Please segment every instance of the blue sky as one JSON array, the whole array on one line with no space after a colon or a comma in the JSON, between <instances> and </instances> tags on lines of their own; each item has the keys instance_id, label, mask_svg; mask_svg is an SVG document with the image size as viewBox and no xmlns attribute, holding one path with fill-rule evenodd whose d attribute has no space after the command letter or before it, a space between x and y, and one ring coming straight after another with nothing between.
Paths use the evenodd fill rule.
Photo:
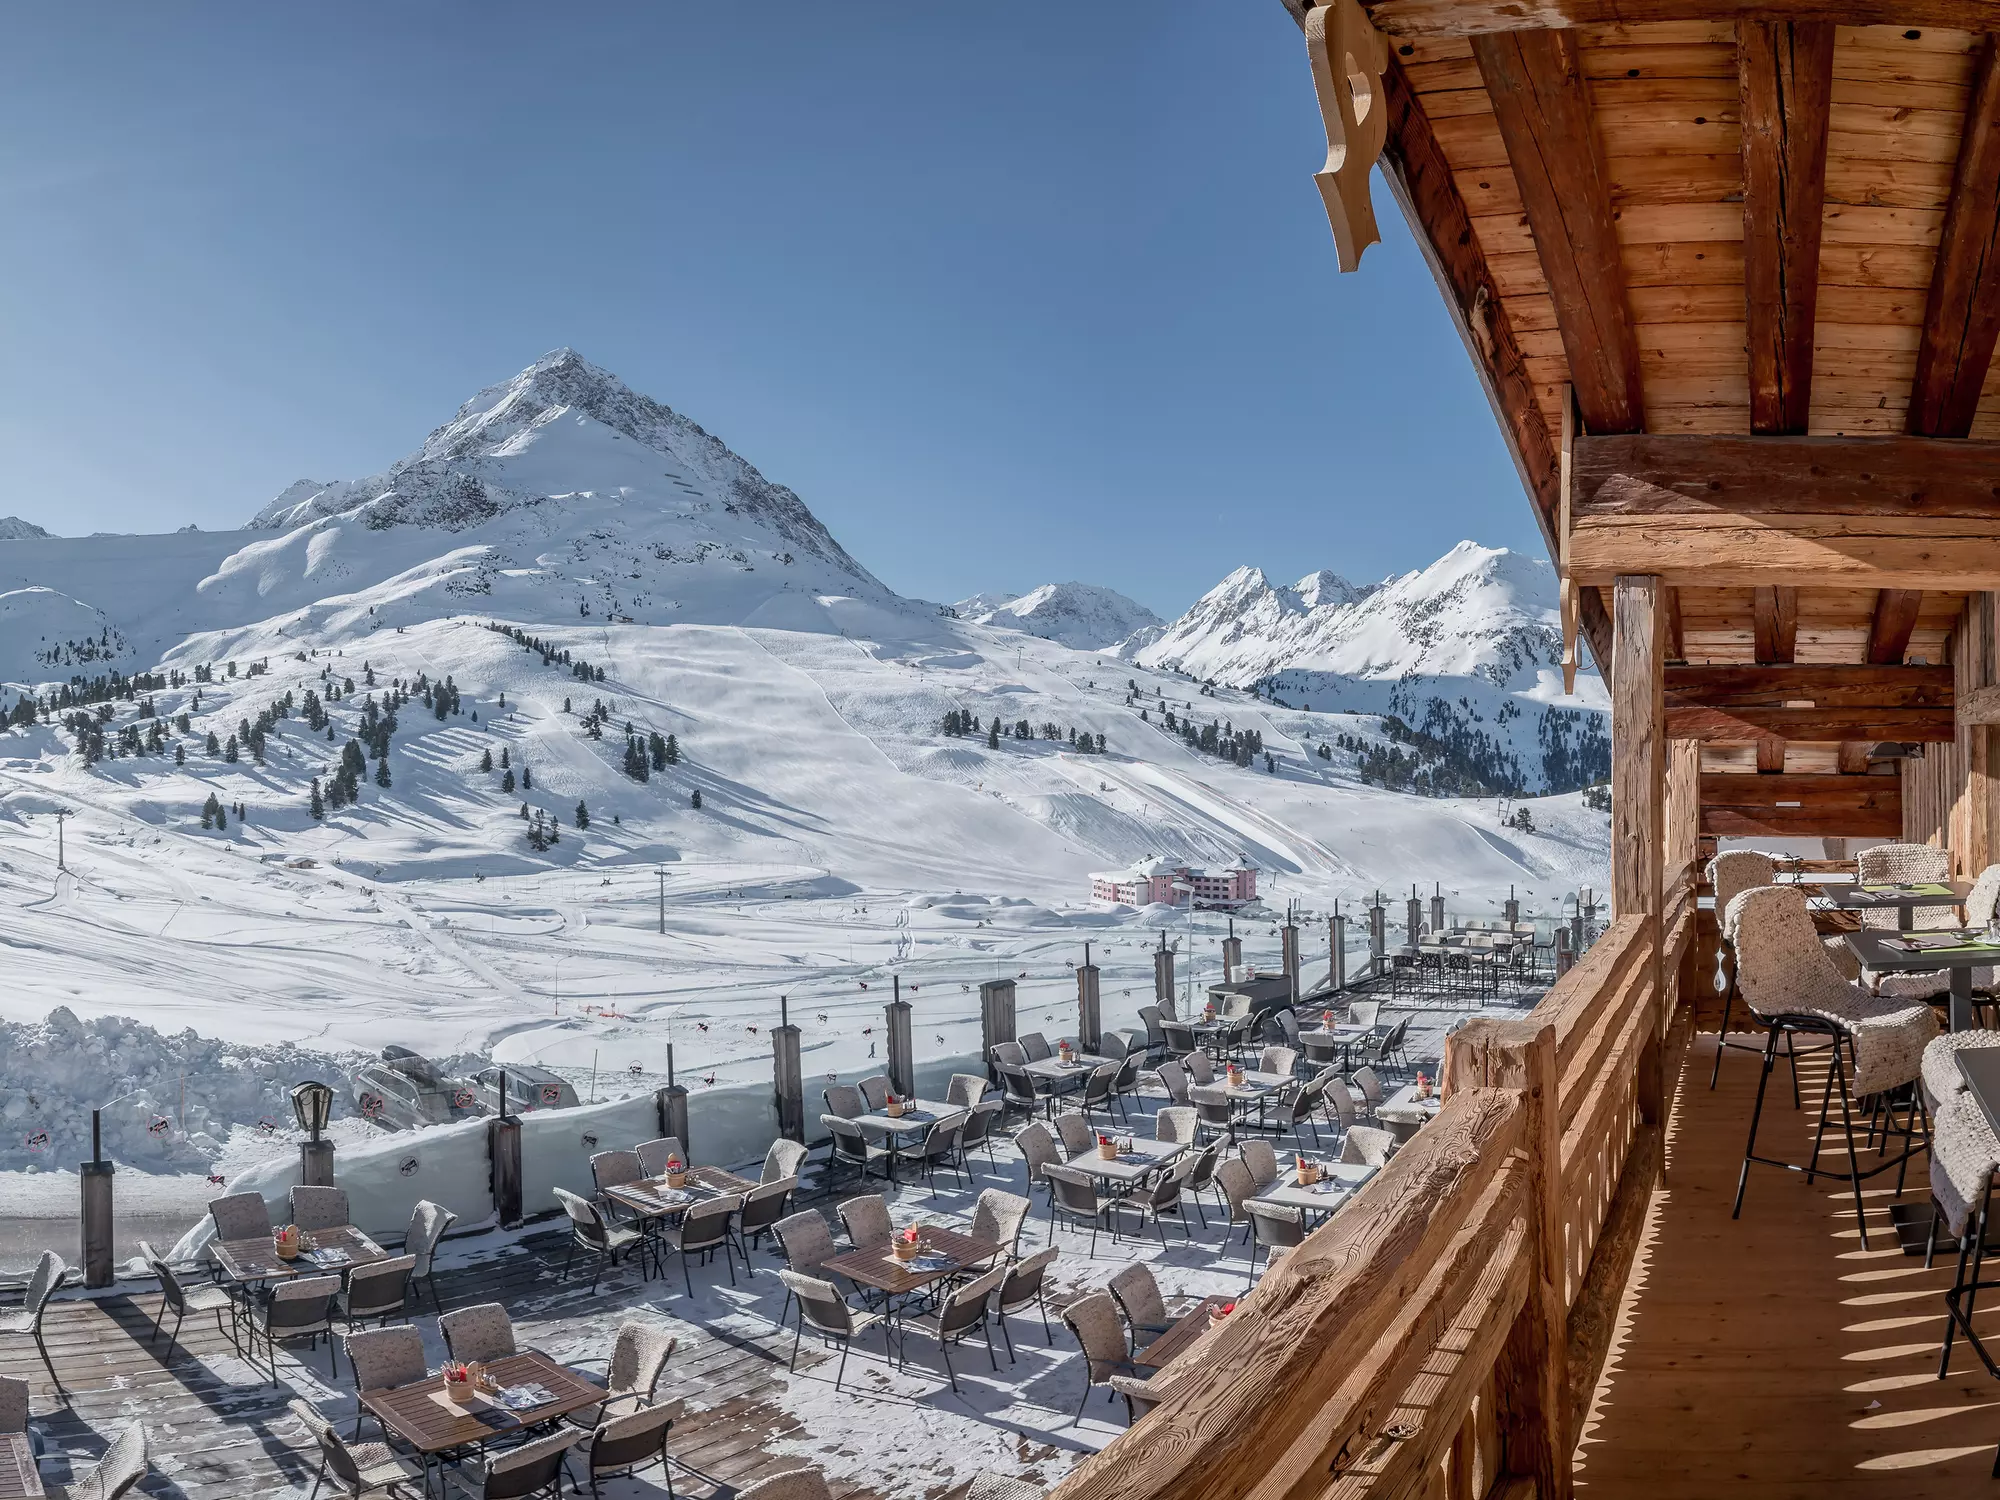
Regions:
<instances>
[{"instance_id":1,"label":"blue sky","mask_svg":"<svg viewBox=\"0 0 2000 1500\"><path fill-rule=\"evenodd\" d=\"M1462 537L1540 551L1526 502L1439 296L1379 179L1375 194L1386 242L1342 277L1311 176L1324 152L1301 36L1277 0L1206 0L1153 8L1069 2L996 6L731 4L562 8L505 4L37 7L15 14L0 68L0 506L63 533L231 527L296 478L352 478L384 468L476 391L564 344L699 421L805 500L851 550L896 589L940 600L1071 577L1109 584L1170 615L1242 562L1287 580L1323 566L1363 579L1425 563Z\"/></svg>"}]
</instances>

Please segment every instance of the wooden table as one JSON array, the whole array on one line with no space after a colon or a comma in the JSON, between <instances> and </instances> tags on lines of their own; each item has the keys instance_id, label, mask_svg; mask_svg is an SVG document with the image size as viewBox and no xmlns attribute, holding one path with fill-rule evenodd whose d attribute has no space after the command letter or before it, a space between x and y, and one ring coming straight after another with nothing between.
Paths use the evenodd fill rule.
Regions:
<instances>
[{"instance_id":1,"label":"wooden table","mask_svg":"<svg viewBox=\"0 0 2000 1500\"><path fill-rule=\"evenodd\" d=\"M1203 1298L1201 1302L1171 1323L1166 1331L1133 1355L1133 1364L1160 1370L1189 1348L1209 1329L1211 1313L1235 1299L1219 1294Z\"/></svg>"},{"instance_id":2,"label":"wooden table","mask_svg":"<svg viewBox=\"0 0 2000 1500\"><path fill-rule=\"evenodd\" d=\"M486 1368L503 1387L538 1383L554 1393L550 1402L521 1411L511 1411L481 1399L470 1406L460 1407L445 1397L442 1375L361 1395L361 1405L378 1419L388 1432L423 1456L427 1493L431 1457L555 1420L604 1399L605 1389L535 1350L488 1362Z\"/></svg>"},{"instance_id":3,"label":"wooden table","mask_svg":"<svg viewBox=\"0 0 2000 1500\"><path fill-rule=\"evenodd\" d=\"M45 1495L26 1433L0 1433L0 1500L37 1500Z\"/></svg>"},{"instance_id":4,"label":"wooden table","mask_svg":"<svg viewBox=\"0 0 2000 1500\"><path fill-rule=\"evenodd\" d=\"M352 1225L335 1228L302 1232L302 1252L289 1262L278 1256L270 1236L213 1242L209 1248L228 1279L243 1284L326 1274L342 1274L356 1268L391 1258L390 1253ZM306 1252L316 1250L345 1251L349 1259L335 1265L322 1265L312 1260Z\"/></svg>"},{"instance_id":5,"label":"wooden table","mask_svg":"<svg viewBox=\"0 0 2000 1500\"><path fill-rule=\"evenodd\" d=\"M920 1290L939 1280L990 1260L1001 1252L1001 1245L941 1226L919 1225L919 1243L941 1260L924 1268L897 1260L888 1246L851 1250L824 1262L821 1274L837 1274L854 1283L898 1297Z\"/></svg>"},{"instance_id":6,"label":"wooden table","mask_svg":"<svg viewBox=\"0 0 2000 1500\"><path fill-rule=\"evenodd\" d=\"M1843 936L1863 968L1883 972L1930 972L1942 969L1950 971L1949 1023L1953 1032L1971 1029L1977 1024L1972 1005L1973 969L2000 965L2000 946L1984 943L1982 933L1932 930L1906 933L1888 932L1877 929L1863 929ZM1959 940L1949 947L1911 950L1903 945L1909 940L1931 942L1955 937Z\"/></svg>"}]
</instances>

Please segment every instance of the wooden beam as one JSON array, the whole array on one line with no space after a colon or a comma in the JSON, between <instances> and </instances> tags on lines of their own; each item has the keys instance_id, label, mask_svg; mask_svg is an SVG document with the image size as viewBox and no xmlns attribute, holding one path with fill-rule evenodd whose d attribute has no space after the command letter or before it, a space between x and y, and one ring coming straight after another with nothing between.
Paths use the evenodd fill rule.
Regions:
<instances>
[{"instance_id":1,"label":"wooden beam","mask_svg":"<svg viewBox=\"0 0 2000 1500\"><path fill-rule=\"evenodd\" d=\"M1948 743L1955 739L1957 722L1951 707L1902 709L1840 707L1800 709L1693 705L1680 703L1669 693L1665 712L1669 738L1728 744L1775 742L1780 756L1785 742L1825 743L1843 741Z\"/></svg>"},{"instance_id":2,"label":"wooden beam","mask_svg":"<svg viewBox=\"0 0 2000 1500\"><path fill-rule=\"evenodd\" d=\"M1980 44L1971 97L1964 120L1954 181L1929 286L1927 309L1907 417L1908 431L1923 436L1963 438L1970 432L2000 331L2000 40L1989 33Z\"/></svg>"},{"instance_id":3,"label":"wooden beam","mask_svg":"<svg viewBox=\"0 0 2000 1500\"><path fill-rule=\"evenodd\" d=\"M1473 39L1473 52L1491 100L1553 303L1578 406L1589 431L1634 432L1645 426L1638 348L1625 293L1625 277L1606 173L1602 165L1576 38L1570 32L1546 30L1482 35Z\"/></svg>"},{"instance_id":4,"label":"wooden beam","mask_svg":"<svg viewBox=\"0 0 2000 1500\"><path fill-rule=\"evenodd\" d=\"M1701 778L1702 832L1717 835L1900 837L1901 833L1901 780L1897 776L1705 773Z\"/></svg>"},{"instance_id":5,"label":"wooden beam","mask_svg":"<svg viewBox=\"0 0 2000 1500\"><path fill-rule=\"evenodd\" d=\"M1851 518L1805 515L1786 518L1763 516L1720 524L1711 516L1589 518L1579 523L1572 541L1571 570L1580 585L1603 584L1639 565L1648 567L1667 584L1684 587L1756 587L1777 583L1835 588L1925 588L1974 591L2000 589L2000 532L1981 522L1857 521Z\"/></svg>"},{"instance_id":6,"label":"wooden beam","mask_svg":"<svg viewBox=\"0 0 2000 1500\"><path fill-rule=\"evenodd\" d=\"M2000 31L2000 0L1380 0L1366 6L1376 27L1391 36L1409 38L1463 36L1537 28L1641 25L1658 22L1731 22L1751 17L1830 22L1844 25L1949 28L1979 32Z\"/></svg>"},{"instance_id":7,"label":"wooden beam","mask_svg":"<svg viewBox=\"0 0 2000 1500\"><path fill-rule=\"evenodd\" d=\"M1685 635L1681 609L1680 591L1676 588L1670 588L1663 591L1666 616L1665 652L1666 660L1671 663L1685 661Z\"/></svg>"},{"instance_id":8,"label":"wooden beam","mask_svg":"<svg viewBox=\"0 0 2000 1500\"><path fill-rule=\"evenodd\" d=\"M1838 770L1842 774L1864 774L1868 768L1868 755L1871 745L1866 742L1843 742L1838 746L1837 759Z\"/></svg>"},{"instance_id":9,"label":"wooden beam","mask_svg":"<svg viewBox=\"0 0 2000 1500\"><path fill-rule=\"evenodd\" d=\"M1922 592L1918 590L1883 589L1879 591L1871 624L1866 659L1870 664L1893 665L1902 663L1921 608Z\"/></svg>"},{"instance_id":10,"label":"wooden beam","mask_svg":"<svg viewBox=\"0 0 2000 1500\"><path fill-rule=\"evenodd\" d=\"M1779 709L1806 701L1818 709L1893 709L1950 708L1954 695L1953 669L1949 666L1877 667L1814 664L1778 667L1725 665L1670 666L1666 669L1664 687L1670 703L1735 708Z\"/></svg>"},{"instance_id":11,"label":"wooden beam","mask_svg":"<svg viewBox=\"0 0 2000 1500\"><path fill-rule=\"evenodd\" d=\"M1737 22L1737 54L1743 164L1743 249L1752 432L1762 434L1804 433L1808 428L1835 32L1831 22L1756 18Z\"/></svg>"},{"instance_id":12,"label":"wooden beam","mask_svg":"<svg viewBox=\"0 0 2000 1500\"><path fill-rule=\"evenodd\" d=\"M1753 626L1755 652L1759 664L1790 663L1795 657L1798 609L1796 588L1787 586L1768 586L1755 588L1753 599Z\"/></svg>"},{"instance_id":13,"label":"wooden beam","mask_svg":"<svg viewBox=\"0 0 2000 1500\"><path fill-rule=\"evenodd\" d=\"M1582 514L1638 514L1697 509L1720 517L1766 513L1982 519L2000 525L2000 442L1939 440L1914 437L1749 437L1737 435L1585 435L1577 437L1574 452L1574 506Z\"/></svg>"},{"instance_id":14,"label":"wooden beam","mask_svg":"<svg viewBox=\"0 0 2000 1500\"><path fill-rule=\"evenodd\" d=\"M1663 692L1663 620L1657 580L1644 576L1623 576L1615 583L1613 605L1614 639L1611 688L1613 756L1612 903L1616 915L1658 915L1660 909L1666 743Z\"/></svg>"},{"instance_id":15,"label":"wooden beam","mask_svg":"<svg viewBox=\"0 0 2000 1500\"><path fill-rule=\"evenodd\" d=\"M1974 689L1962 696L1956 706L1957 723L1969 726L1983 726L2000 725L2000 687L1989 686Z\"/></svg>"}]
</instances>

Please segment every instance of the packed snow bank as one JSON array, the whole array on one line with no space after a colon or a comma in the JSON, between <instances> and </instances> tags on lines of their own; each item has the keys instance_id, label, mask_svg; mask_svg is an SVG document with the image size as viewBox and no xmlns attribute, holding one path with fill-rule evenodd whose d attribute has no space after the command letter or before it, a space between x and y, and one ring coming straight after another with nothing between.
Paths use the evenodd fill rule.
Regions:
<instances>
[{"instance_id":1,"label":"packed snow bank","mask_svg":"<svg viewBox=\"0 0 2000 1500\"><path fill-rule=\"evenodd\" d=\"M0 1023L0 1169L72 1164L89 1158L92 1109L101 1109L103 1153L125 1167L154 1171L186 1171L210 1165L221 1155L233 1128L266 1129L275 1136L294 1130L288 1090L309 1078L337 1083L352 1061L287 1042L252 1046L201 1036L190 1028L170 1037L130 1017L107 1015L83 1022L68 1007L56 1007L41 1023Z\"/></svg>"}]
</instances>

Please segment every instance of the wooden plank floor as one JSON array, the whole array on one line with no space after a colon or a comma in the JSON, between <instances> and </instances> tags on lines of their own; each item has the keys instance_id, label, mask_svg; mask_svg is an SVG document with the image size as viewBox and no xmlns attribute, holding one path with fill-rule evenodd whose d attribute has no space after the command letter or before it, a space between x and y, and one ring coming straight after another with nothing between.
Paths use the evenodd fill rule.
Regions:
<instances>
[{"instance_id":1,"label":"wooden plank floor","mask_svg":"<svg viewBox=\"0 0 2000 1500\"><path fill-rule=\"evenodd\" d=\"M1887 1223L1895 1173L1865 1184L1871 1249L1860 1248L1850 1187L1754 1165L1740 1220L1729 1218L1762 1059L1739 1051L1724 1054L1719 1088L1708 1091L1715 1038L1704 1035L1684 1057L1668 1141L1668 1181L1655 1197L1605 1373L1579 1438L1577 1487L1595 1500L1783 1500L1783 1496L1917 1498L2000 1493L2000 1482L1989 1477L2000 1432L2000 1384L1958 1343L1947 1380L1935 1378L1951 1259L1942 1254L1934 1271L1897 1249ZM1808 1108L1794 1113L1783 1067L1772 1075L1759 1154L1804 1161L1824 1070L1800 1066ZM1904 1203L1928 1203L1928 1170L1921 1154L1912 1163ZM2000 1338L2000 1300L1976 1319L1988 1337Z\"/></svg>"}]
</instances>

